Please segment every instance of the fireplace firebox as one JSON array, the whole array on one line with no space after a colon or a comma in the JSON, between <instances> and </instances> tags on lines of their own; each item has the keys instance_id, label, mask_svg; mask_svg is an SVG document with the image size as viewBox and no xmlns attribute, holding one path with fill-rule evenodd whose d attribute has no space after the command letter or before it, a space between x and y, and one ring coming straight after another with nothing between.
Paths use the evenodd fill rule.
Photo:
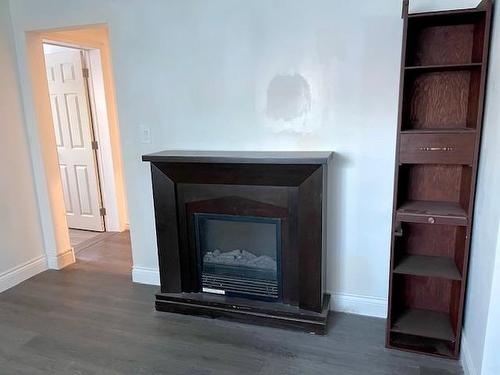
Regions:
<instances>
[{"instance_id":1,"label":"fireplace firebox","mask_svg":"<svg viewBox=\"0 0 500 375\"><path fill-rule=\"evenodd\" d=\"M143 160L151 163L152 178L161 290L156 296L155 309L162 311L229 319L252 323L299 329L318 334L326 333L330 296L325 291L326 265L326 227L327 173L332 154L328 152L209 152L165 151L143 156Z\"/></svg>"},{"instance_id":2,"label":"fireplace firebox","mask_svg":"<svg viewBox=\"0 0 500 375\"><path fill-rule=\"evenodd\" d=\"M281 266L280 262L281 244L281 225L279 218L267 218L246 216L196 213L194 215L196 244L199 267L198 272L201 277L201 290L205 292L226 295L246 297L265 300L279 300L281 296Z\"/></svg>"}]
</instances>

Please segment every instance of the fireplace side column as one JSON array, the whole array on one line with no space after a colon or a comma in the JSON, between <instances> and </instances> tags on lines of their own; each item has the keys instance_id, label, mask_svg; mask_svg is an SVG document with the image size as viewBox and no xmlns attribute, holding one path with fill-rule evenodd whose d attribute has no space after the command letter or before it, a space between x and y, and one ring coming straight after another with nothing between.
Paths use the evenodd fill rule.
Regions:
<instances>
[{"instance_id":1,"label":"fireplace side column","mask_svg":"<svg viewBox=\"0 0 500 375\"><path fill-rule=\"evenodd\" d=\"M178 230L176 202L176 191L175 184L159 167L156 163L151 163L152 186L153 190L155 217L159 263L161 290L162 293L178 293L182 292L180 260L178 237Z\"/></svg>"}]
</instances>

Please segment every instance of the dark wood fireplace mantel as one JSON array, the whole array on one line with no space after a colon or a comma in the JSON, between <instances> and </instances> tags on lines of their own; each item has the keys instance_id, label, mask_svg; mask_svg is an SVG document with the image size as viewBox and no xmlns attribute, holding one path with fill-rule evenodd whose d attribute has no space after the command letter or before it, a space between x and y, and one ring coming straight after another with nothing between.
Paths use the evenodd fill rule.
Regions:
<instances>
[{"instance_id":1,"label":"dark wood fireplace mantel","mask_svg":"<svg viewBox=\"0 0 500 375\"><path fill-rule=\"evenodd\" d=\"M205 163L257 164L289 164L293 165L308 164L315 165L328 163L332 156L332 152L322 151L275 151L271 152L265 151L197 151L175 150L167 150L156 153L144 155L141 160L152 162L162 162Z\"/></svg>"},{"instance_id":2,"label":"dark wood fireplace mantel","mask_svg":"<svg viewBox=\"0 0 500 375\"><path fill-rule=\"evenodd\" d=\"M151 163L161 288L161 292L156 297L156 309L162 311L234 319L242 321L301 329L320 334L325 334L329 305L329 295L325 292L326 212L327 172L332 153L328 152L229 152L201 151L165 151L143 156L143 160ZM195 232L194 217L201 213L250 216L255 217L273 217L280 221L280 299L276 301L262 301L228 295L217 295L202 292Z\"/></svg>"}]
</instances>

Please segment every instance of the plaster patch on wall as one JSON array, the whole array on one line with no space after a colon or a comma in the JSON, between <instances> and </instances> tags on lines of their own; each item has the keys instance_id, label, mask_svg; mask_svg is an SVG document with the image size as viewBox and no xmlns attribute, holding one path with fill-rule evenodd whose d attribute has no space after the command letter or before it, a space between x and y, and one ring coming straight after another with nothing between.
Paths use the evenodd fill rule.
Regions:
<instances>
[{"instance_id":1,"label":"plaster patch on wall","mask_svg":"<svg viewBox=\"0 0 500 375\"><path fill-rule=\"evenodd\" d=\"M311 110L312 100L311 88L307 80L301 74L281 74L273 77L270 81L267 88L265 108L265 113L267 118L272 121L276 130L282 130L307 131L307 122L308 116Z\"/></svg>"},{"instance_id":2,"label":"plaster patch on wall","mask_svg":"<svg viewBox=\"0 0 500 375\"><path fill-rule=\"evenodd\" d=\"M267 92L267 102L266 113L271 119L289 121L293 120L305 115L310 111L311 105L311 91L308 82L298 73L293 75L278 75L273 78L269 84Z\"/></svg>"}]
</instances>

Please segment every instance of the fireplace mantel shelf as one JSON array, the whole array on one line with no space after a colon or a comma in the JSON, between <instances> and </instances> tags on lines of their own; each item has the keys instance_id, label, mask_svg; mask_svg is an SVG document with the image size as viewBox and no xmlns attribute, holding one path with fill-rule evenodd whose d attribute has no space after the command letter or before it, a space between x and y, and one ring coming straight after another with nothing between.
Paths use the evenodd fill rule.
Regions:
<instances>
[{"instance_id":1,"label":"fireplace mantel shelf","mask_svg":"<svg viewBox=\"0 0 500 375\"><path fill-rule=\"evenodd\" d=\"M150 162L185 163L198 163L257 164L292 164L296 165L301 164L316 165L327 164L334 154L329 151L200 151L178 150L166 150L160 152L144 155L141 160Z\"/></svg>"}]
</instances>

